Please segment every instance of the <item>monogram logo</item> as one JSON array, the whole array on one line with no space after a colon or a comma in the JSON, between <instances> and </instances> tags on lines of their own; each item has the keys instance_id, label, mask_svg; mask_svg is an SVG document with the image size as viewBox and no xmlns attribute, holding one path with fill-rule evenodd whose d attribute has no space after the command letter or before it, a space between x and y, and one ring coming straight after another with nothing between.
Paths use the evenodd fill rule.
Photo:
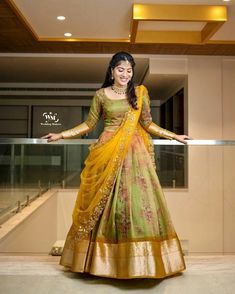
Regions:
<instances>
[{"instance_id":1,"label":"monogram logo","mask_svg":"<svg viewBox=\"0 0 235 294\"><path fill-rule=\"evenodd\" d=\"M56 113L52 113L51 111L49 112L45 112L42 114L43 120L44 121L39 124L46 126L59 126L62 124L59 121L58 114Z\"/></svg>"}]
</instances>

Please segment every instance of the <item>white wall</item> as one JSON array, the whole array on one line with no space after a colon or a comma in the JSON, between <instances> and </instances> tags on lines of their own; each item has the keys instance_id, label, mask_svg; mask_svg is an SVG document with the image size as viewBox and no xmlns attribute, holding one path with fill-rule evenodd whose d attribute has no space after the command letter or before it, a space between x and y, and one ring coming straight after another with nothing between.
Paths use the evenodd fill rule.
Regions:
<instances>
[{"instance_id":1,"label":"white wall","mask_svg":"<svg viewBox=\"0 0 235 294\"><path fill-rule=\"evenodd\" d=\"M188 166L189 180L188 189L166 191L166 196L173 220L180 239L188 241L188 250L192 253L223 253L235 252L235 237L234 233L235 213L235 187L234 189L235 175L234 169L235 163L235 147L190 146L188 156ZM186 113L186 117L188 134L195 139L235 139L235 100L234 96L235 90L235 58L198 56L189 56L186 60L180 56L176 62L177 57L165 57L158 63L159 57L150 63L151 67L150 72L165 73L166 69L169 73L184 74L188 74L188 95Z\"/></svg>"},{"instance_id":2,"label":"white wall","mask_svg":"<svg viewBox=\"0 0 235 294\"><path fill-rule=\"evenodd\" d=\"M33 253L48 254L50 251L54 243L58 240L64 240L72 221L71 214L76 198L77 190L73 189L63 190L59 190L53 194L50 198L27 217L24 221L19 224L4 238L0 242L0 253Z\"/></svg>"},{"instance_id":3,"label":"white wall","mask_svg":"<svg viewBox=\"0 0 235 294\"><path fill-rule=\"evenodd\" d=\"M229 146L224 148L223 153L223 158L224 160L223 164L224 176L223 180L224 184L224 189L223 193L224 199L224 248L226 252L235 252L235 236L234 232L235 216L235 169L234 171L235 163L235 146ZM222 83L223 87L222 91L223 99L223 107L222 111L223 119L223 139L227 140L231 139L235 140L235 58L226 58L223 60Z\"/></svg>"}]
</instances>

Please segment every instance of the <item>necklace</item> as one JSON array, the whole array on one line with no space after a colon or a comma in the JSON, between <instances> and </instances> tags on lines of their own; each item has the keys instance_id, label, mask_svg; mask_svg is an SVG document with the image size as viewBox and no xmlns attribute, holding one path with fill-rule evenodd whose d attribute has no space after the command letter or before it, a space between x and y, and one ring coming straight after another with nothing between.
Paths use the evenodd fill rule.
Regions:
<instances>
[{"instance_id":1,"label":"necklace","mask_svg":"<svg viewBox=\"0 0 235 294\"><path fill-rule=\"evenodd\" d=\"M113 84L111 87L112 90L117 94L122 95L127 94L127 87L119 87Z\"/></svg>"}]
</instances>

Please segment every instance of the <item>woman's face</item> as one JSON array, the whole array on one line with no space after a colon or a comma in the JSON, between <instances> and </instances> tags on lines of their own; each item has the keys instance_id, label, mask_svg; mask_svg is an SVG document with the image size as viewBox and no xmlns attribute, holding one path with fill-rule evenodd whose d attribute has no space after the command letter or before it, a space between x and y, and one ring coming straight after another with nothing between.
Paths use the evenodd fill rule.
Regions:
<instances>
[{"instance_id":1,"label":"woman's face","mask_svg":"<svg viewBox=\"0 0 235 294\"><path fill-rule=\"evenodd\" d=\"M114 79L114 84L122 87L127 86L128 83L131 79L133 75L133 70L131 64L127 61L122 61L112 70L112 74Z\"/></svg>"}]
</instances>

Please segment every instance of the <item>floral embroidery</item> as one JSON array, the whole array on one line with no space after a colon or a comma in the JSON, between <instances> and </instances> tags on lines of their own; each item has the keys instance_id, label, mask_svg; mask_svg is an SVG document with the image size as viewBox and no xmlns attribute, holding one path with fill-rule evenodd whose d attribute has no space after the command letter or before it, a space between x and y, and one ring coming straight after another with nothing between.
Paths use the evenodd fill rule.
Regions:
<instances>
[{"instance_id":1,"label":"floral embroidery","mask_svg":"<svg viewBox=\"0 0 235 294\"><path fill-rule=\"evenodd\" d=\"M128 213L127 214L125 209L120 212L120 220L117 225L117 228L123 236L123 237L127 237L130 229L131 228L131 224L130 217Z\"/></svg>"},{"instance_id":2,"label":"floral embroidery","mask_svg":"<svg viewBox=\"0 0 235 294\"><path fill-rule=\"evenodd\" d=\"M146 202L141 210L141 214L144 219L149 223L151 223L153 219L153 212L150 206L149 206Z\"/></svg>"},{"instance_id":3,"label":"floral embroidery","mask_svg":"<svg viewBox=\"0 0 235 294\"><path fill-rule=\"evenodd\" d=\"M140 187L143 191L143 192L147 191L147 186L146 179L142 176L141 176L137 178L138 184L139 182Z\"/></svg>"},{"instance_id":4,"label":"floral embroidery","mask_svg":"<svg viewBox=\"0 0 235 294\"><path fill-rule=\"evenodd\" d=\"M127 201L128 201L129 195L128 191L128 187L122 185L120 188L120 193L119 191L120 195L119 193L120 197L119 195L120 200L124 202Z\"/></svg>"}]
</instances>

